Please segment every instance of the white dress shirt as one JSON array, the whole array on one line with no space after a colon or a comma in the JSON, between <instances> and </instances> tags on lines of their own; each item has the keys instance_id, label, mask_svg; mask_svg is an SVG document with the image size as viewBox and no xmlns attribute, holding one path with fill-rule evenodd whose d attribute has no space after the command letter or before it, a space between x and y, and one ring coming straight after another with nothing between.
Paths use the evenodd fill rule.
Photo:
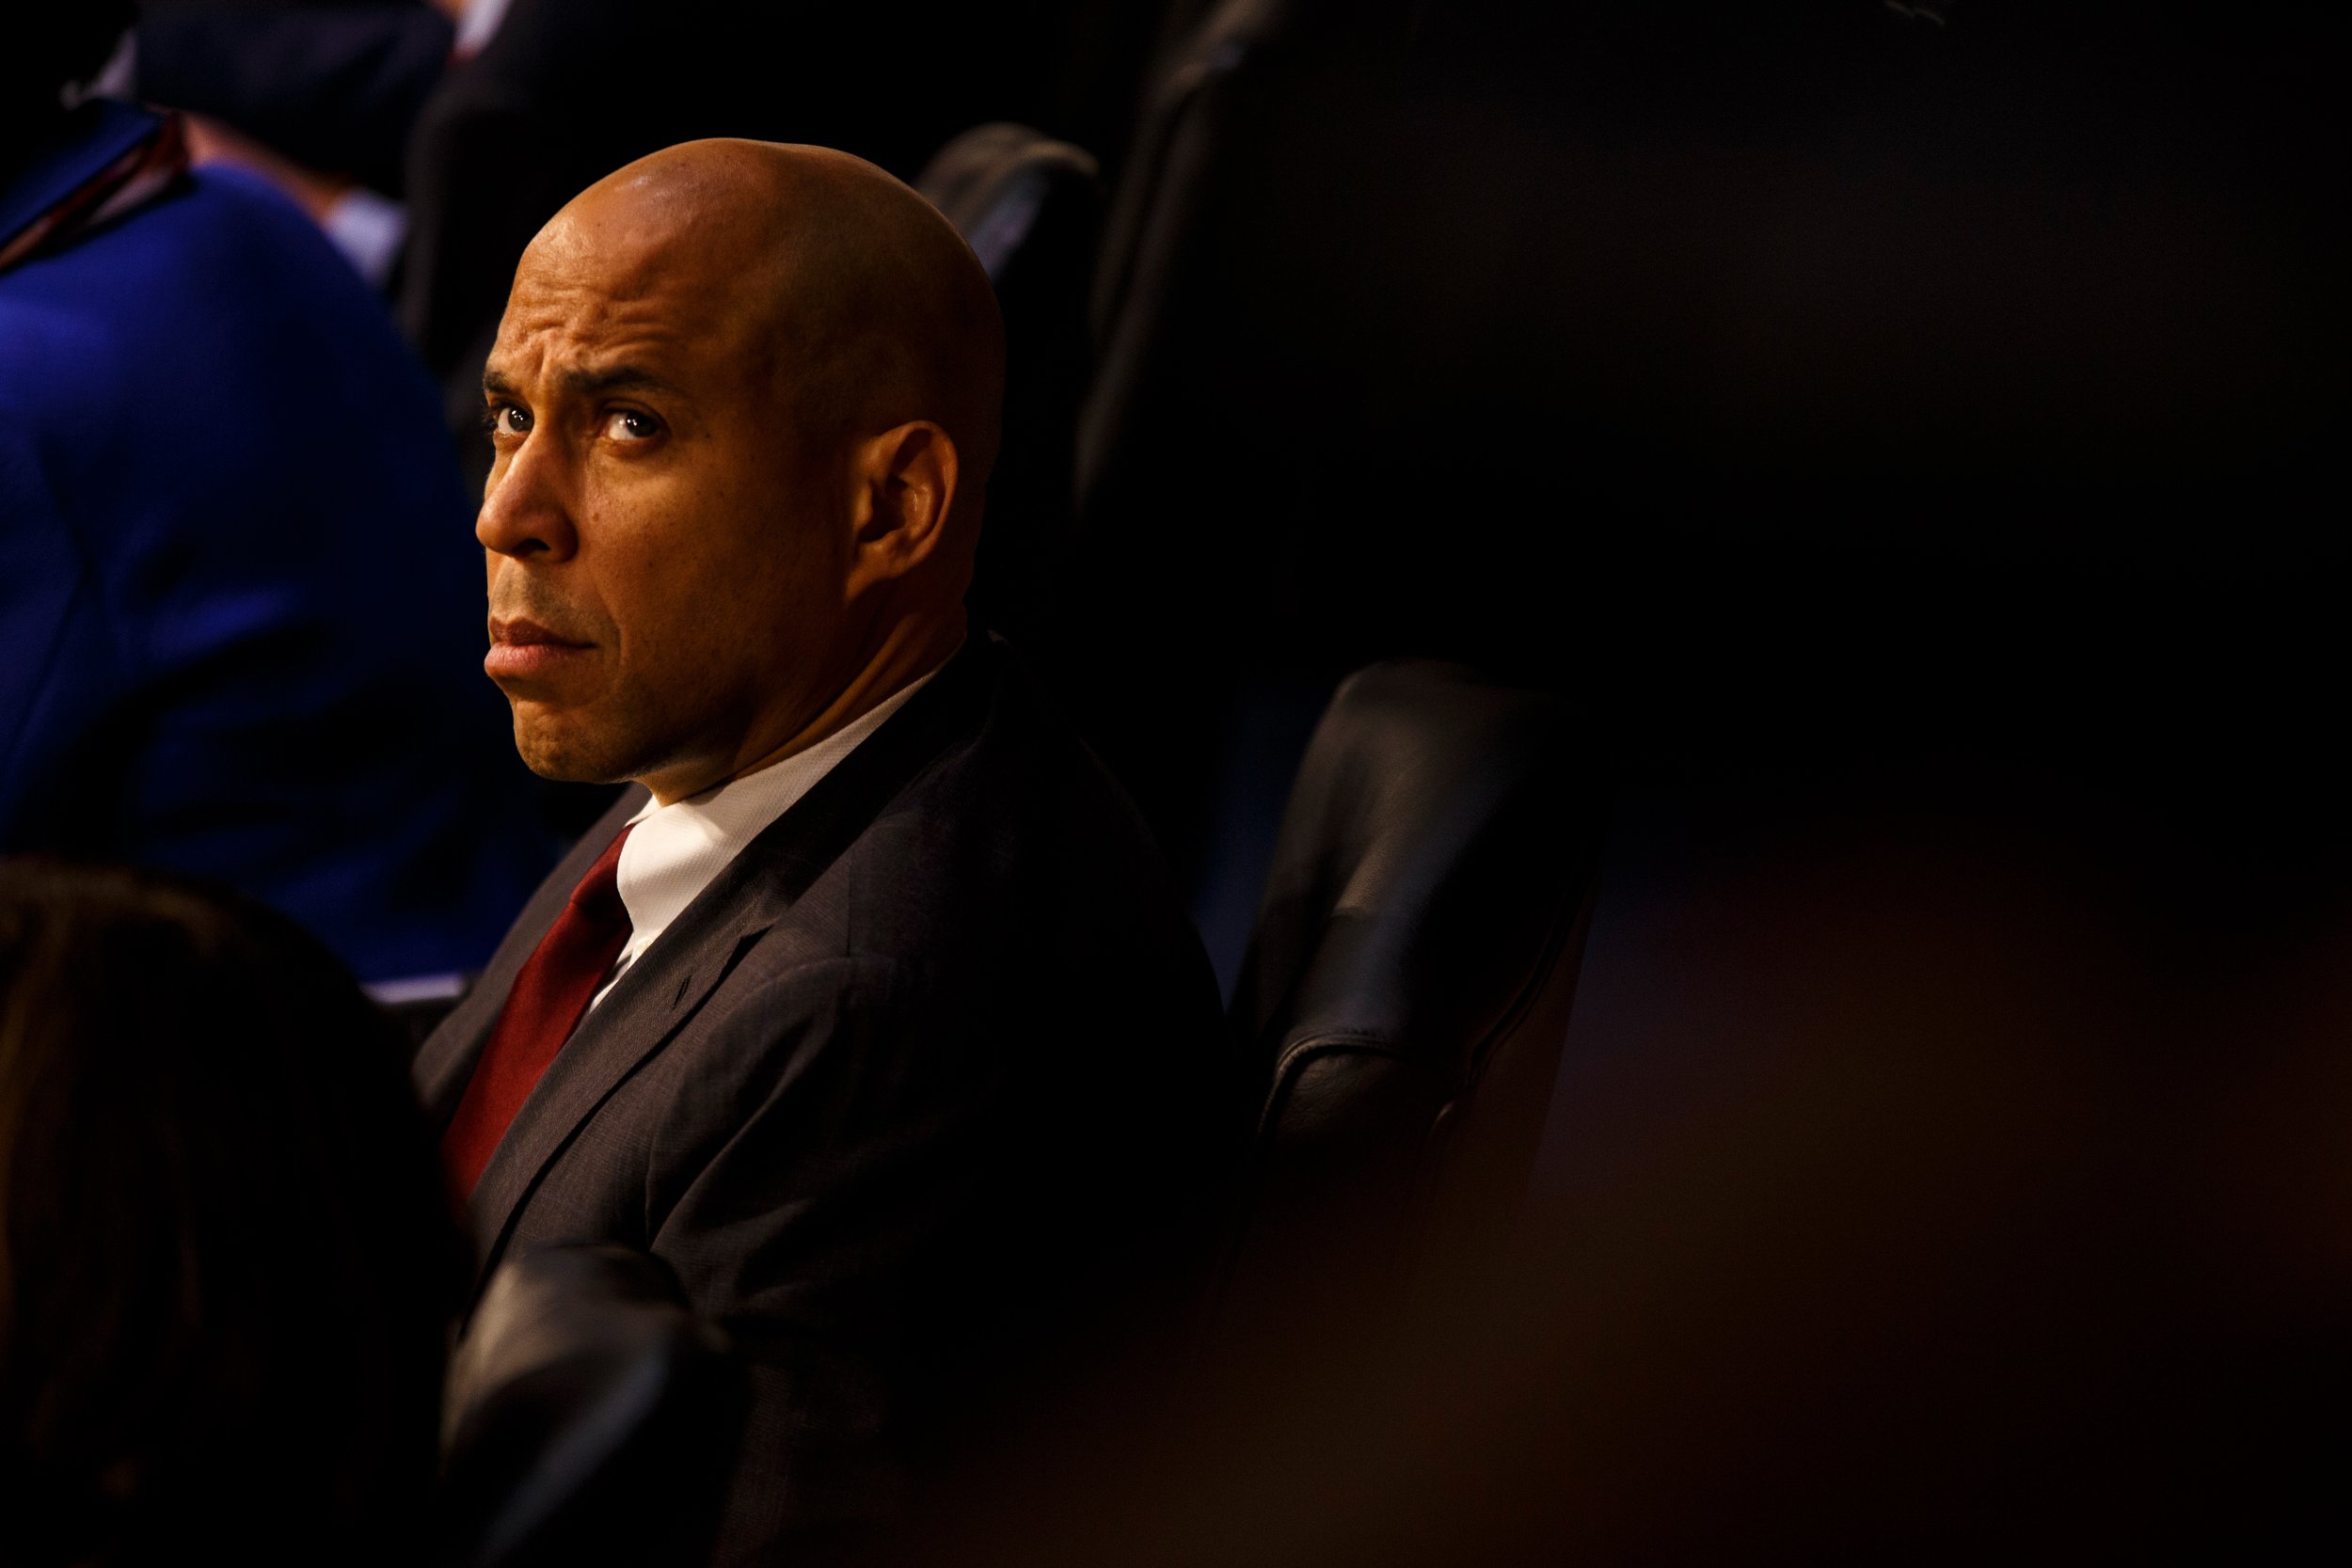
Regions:
<instances>
[{"instance_id":1,"label":"white dress shirt","mask_svg":"<svg viewBox=\"0 0 2352 1568\"><path fill-rule=\"evenodd\" d=\"M617 892L629 915L632 931L612 972L590 1004L592 1011L616 981L661 935L734 858L892 716L936 674L936 671L913 682L847 725L800 752L701 794L660 806L650 800L633 817L616 869Z\"/></svg>"}]
</instances>

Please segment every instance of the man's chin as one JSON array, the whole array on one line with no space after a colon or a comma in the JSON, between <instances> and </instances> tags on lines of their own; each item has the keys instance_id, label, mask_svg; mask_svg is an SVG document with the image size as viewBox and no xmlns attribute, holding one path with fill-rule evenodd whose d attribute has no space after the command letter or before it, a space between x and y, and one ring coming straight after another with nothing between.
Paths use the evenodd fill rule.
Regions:
<instances>
[{"instance_id":1,"label":"man's chin","mask_svg":"<svg viewBox=\"0 0 2352 1568\"><path fill-rule=\"evenodd\" d=\"M553 721L527 711L532 705L516 703L514 707L514 740L522 762L535 774L549 781L583 784L620 784L634 775L628 749L613 745L611 738L584 732L580 724Z\"/></svg>"}]
</instances>

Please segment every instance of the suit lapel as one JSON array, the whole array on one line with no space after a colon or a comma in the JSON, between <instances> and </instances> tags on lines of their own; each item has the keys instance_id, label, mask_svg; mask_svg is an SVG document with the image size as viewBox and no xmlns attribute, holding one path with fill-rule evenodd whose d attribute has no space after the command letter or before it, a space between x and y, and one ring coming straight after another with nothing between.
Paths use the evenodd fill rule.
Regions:
<instances>
[{"instance_id":1,"label":"suit lapel","mask_svg":"<svg viewBox=\"0 0 2352 1568\"><path fill-rule=\"evenodd\" d=\"M920 771L979 723L993 690L998 651L977 638L937 677L740 852L624 974L565 1043L517 1114L478 1182L472 1203L484 1273L503 1251L517 1212L547 1169L600 1105L684 1026L739 960ZM519 925L476 990L496 995L478 1019L464 1020L462 1065L455 1045L444 1047L437 1064L451 1111L518 969L562 906L560 896L539 920ZM627 799L581 844L596 843L560 870L563 898L635 807ZM438 1031L427 1044L428 1053L443 1039ZM442 1030L461 1024L455 1013ZM504 962L518 944L522 957Z\"/></svg>"},{"instance_id":2,"label":"suit lapel","mask_svg":"<svg viewBox=\"0 0 2352 1568\"><path fill-rule=\"evenodd\" d=\"M424 1041L412 1065L412 1078L437 1137L445 1130L519 971L561 912L581 878L649 796L640 785L626 787L613 806L582 834L575 847L541 884L484 971L461 1001Z\"/></svg>"},{"instance_id":3,"label":"suit lapel","mask_svg":"<svg viewBox=\"0 0 2352 1568\"><path fill-rule=\"evenodd\" d=\"M501 1252L517 1211L545 1170L596 1110L691 1019L741 955L788 907L762 879L749 876L748 848L614 984L611 993L580 1023L525 1101L477 1182L472 1204L485 1271Z\"/></svg>"}]
</instances>

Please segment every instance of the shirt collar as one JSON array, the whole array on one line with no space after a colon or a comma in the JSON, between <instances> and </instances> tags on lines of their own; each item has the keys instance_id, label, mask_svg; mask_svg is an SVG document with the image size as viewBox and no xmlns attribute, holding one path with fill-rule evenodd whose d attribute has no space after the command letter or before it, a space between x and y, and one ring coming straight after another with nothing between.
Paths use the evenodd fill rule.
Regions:
<instances>
[{"instance_id":1,"label":"shirt collar","mask_svg":"<svg viewBox=\"0 0 2352 1568\"><path fill-rule=\"evenodd\" d=\"M634 816L617 867L617 888L631 921L631 935L621 958L625 964L644 952L738 854L888 720L931 679L936 671L913 682L847 725L799 752L701 794L661 806L650 801Z\"/></svg>"}]
</instances>

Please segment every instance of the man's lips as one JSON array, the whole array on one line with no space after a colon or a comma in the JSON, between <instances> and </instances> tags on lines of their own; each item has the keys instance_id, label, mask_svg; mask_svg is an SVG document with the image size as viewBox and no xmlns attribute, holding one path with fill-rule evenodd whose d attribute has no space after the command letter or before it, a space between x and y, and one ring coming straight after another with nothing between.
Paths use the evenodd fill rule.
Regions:
<instances>
[{"instance_id":1,"label":"man's lips","mask_svg":"<svg viewBox=\"0 0 2352 1568\"><path fill-rule=\"evenodd\" d=\"M483 665L490 678L528 678L550 674L592 652L595 645L564 638L546 626L524 617L508 620L493 620L490 624L491 644Z\"/></svg>"}]
</instances>

